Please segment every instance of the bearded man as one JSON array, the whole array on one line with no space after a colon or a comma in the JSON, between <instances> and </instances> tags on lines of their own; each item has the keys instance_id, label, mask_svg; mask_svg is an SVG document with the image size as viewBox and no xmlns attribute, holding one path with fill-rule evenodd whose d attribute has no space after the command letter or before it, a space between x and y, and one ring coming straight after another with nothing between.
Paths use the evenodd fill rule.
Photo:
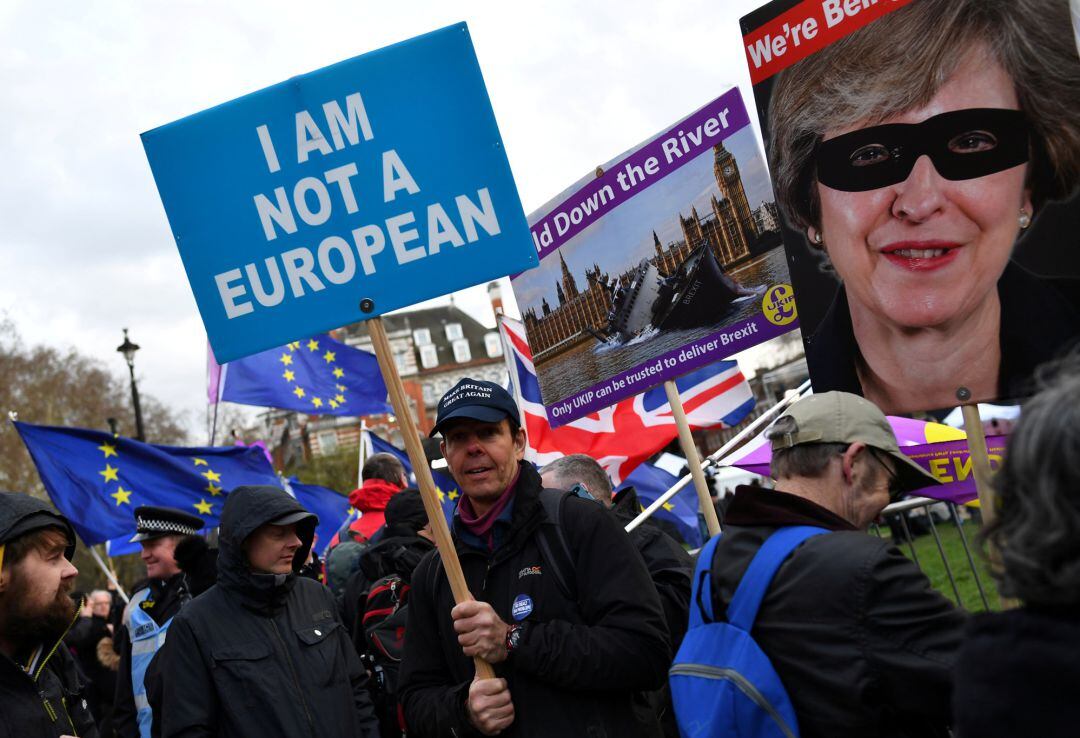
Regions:
<instances>
[{"instance_id":1,"label":"bearded man","mask_svg":"<svg viewBox=\"0 0 1080 738\"><path fill-rule=\"evenodd\" d=\"M61 640L78 618L82 603L75 603L70 596L78 571L70 562L75 550L75 533L67 519L52 510L42 501L23 494L0 492L0 717L0 738L53 737L75 736L97 738L98 732L83 695L86 685L70 652Z\"/></svg>"}]
</instances>

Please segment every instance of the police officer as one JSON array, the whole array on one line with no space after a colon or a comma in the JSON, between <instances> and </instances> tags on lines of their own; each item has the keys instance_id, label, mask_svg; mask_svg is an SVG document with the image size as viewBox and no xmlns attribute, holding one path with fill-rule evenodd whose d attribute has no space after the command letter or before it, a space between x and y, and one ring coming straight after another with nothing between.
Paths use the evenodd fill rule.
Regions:
<instances>
[{"instance_id":1,"label":"police officer","mask_svg":"<svg viewBox=\"0 0 1080 738\"><path fill-rule=\"evenodd\" d=\"M149 506L135 508L136 534L130 541L142 543L141 557L147 568L147 584L133 595L123 614L123 626L117 636L121 654L113 719L114 730L119 738L151 738L152 713L144 680L151 660L164 643L169 625L180 608L191 599L189 587L175 557L176 544L187 536L193 535L205 525L199 517L174 508Z\"/></svg>"}]
</instances>

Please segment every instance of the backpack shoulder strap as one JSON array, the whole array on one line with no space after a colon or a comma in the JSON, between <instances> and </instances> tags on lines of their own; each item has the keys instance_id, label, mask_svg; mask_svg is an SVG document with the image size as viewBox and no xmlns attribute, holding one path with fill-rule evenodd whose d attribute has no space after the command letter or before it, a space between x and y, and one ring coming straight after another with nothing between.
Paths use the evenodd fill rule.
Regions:
<instances>
[{"instance_id":1,"label":"backpack shoulder strap","mask_svg":"<svg viewBox=\"0 0 1080 738\"><path fill-rule=\"evenodd\" d=\"M711 588L711 572L713 556L723 534L717 534L705 544L699 552L692 585L691 602L694 606L690 607L689 620L689 628L698 627L714 621Z\"/></svg>"},{"instance_id":2,"label":"backpack shoulder strap","mask_svg":"<svg viewBox=\"0 0 1080 738\"><path fill-rule=\"evenodd\" d=\"M791 526L777 529L766 540L755 555L743 576L727 609L727 619L730 624L746 632L750 632L762 601L777 571L790 554L808 538L828 532L826 529L813 526Z\"/></svg>"},{"instance_id":3,"label":"backpack shoulder strap","mask_svg":"<svg viewBox=\"0 0 1080 738\"><path fill-rule=\"evenodd\" d=\"M576 581L573 577L574 568L572 552L561 523L563 500L574 493L545 487L540 494L540 499L547 521L541 525L536 540L543 556L560 591L570 600L577 601Z\"/></svg>"}]
</instances>

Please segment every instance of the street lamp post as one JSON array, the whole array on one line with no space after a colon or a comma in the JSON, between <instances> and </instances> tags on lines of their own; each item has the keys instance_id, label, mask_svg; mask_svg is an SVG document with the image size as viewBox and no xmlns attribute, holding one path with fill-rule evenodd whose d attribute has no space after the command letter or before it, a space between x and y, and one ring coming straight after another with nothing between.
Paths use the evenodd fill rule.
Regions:
<instances>
[{"instance_id":1,"label":"street lamp post","mask_svg":"<svg viewBox=\"0 0 1080 738\"><path fill-rule=\"evenodd\" d=\"M135 353L141 348L136 344L131 342L128 336L128 328L123 328L124 342L116 350L123 354L129 368L131 390L135 416L136 430L136 440L145 441L145 436L140 402L134 372L134 361Z\"/></svg>"}]
</instances>

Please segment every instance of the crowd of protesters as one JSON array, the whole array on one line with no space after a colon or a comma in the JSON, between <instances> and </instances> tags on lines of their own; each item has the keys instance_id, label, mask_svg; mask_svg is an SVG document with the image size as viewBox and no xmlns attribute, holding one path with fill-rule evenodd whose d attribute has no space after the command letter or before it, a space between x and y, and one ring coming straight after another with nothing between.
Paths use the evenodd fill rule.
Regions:
<instances>
[{"instance_id":1,"label":"crowd of protesters","mask_svg":"<svg viewBox=\"0 0 1080 738\"><path fill-rule=\"evenodd\" d=\"M813 395L794 404L768 428L775 488L739 487L726 509L723 531L695 559L663 530L648 524L623 531L642 508L631 488L615 495L604 468L586 455L566 456L539 470L524 460L527 441L513 399L496 384L465 378L440 400L434 434L462 496L450 526L471 600L456 604L421 501L395 458L370 457L364 477L378 480L378 528L343 525L338 544L358 544L333 593L310 572L316 516L278 488L250 486L233 489L224 507L216 550L199 535L200 519L170 508L137 508L134 525L148 576L126 606L112 589L73 598L75 536L70 522L33 497L0 493L0 736L120 736L124 738L219 736L611 736L800 735L804 737L1070 735L1077 721L1075 662L1080 471L1071 460L1080 444L1080 372L1063 371L1025 408L996 484L1002 507L989 533L1003 562L996 572L1005 594L1024 603L1008 613L970 617L947 601L890 541L864 532L892 499L935 481L900 451L887 419L870 401L840 391ZM769 676L747 674L742 695L759 694L764 717L751 732L735 732L739 708L706 680L686 688L684 662L731 656L706 630L716 624L742 627L769 667ZM495 678L475 679L475 658L493 666Z\"/></svg>"}]
</instances>

